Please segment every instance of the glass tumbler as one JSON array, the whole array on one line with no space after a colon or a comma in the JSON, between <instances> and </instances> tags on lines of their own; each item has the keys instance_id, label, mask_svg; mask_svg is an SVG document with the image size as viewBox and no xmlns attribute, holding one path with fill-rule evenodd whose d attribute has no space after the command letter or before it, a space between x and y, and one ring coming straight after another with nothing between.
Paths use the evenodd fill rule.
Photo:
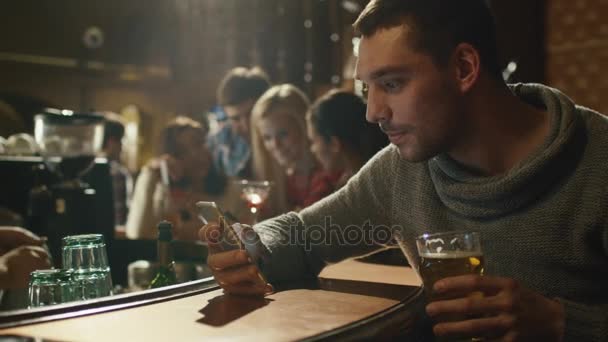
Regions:
<instances>
[{"instance_id":1,"label":"glass tumbler","mask_svg":"<svg viewBox=\"0 0 608 342\"><path fill-rule=\"evenodd\" d=\"M89 234L85 235L68 236L63 238L62 243L62 254L63 268L72 272L72 280L74 284L74 288L77 299L85 300L107 296L112 294L112 283L106 248L105 240L101 234Z\"/></svg>"},{"instance_id":2,"label":"glass tumbler","mask_svg":"<svg viewBox=\"0 0 608 342\"><path fill-rule=\"evenodd\" d=\"M39 307L65 303L75 300L74 290L71 272L58 269L34 270L30 276L28 296L29 302L29 307Z\"/></svg>"}]
</instances>

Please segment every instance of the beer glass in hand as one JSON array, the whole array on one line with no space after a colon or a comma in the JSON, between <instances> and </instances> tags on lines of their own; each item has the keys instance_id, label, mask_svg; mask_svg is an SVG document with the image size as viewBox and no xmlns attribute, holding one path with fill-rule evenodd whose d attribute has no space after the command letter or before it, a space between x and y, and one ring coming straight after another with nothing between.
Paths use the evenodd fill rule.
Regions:
<instances>
[{"instance_id":1,"label":"beer glass in hand","mask_svg":"<svg viewBox=\"0 0 608 342\"><path fill-rule=\"evenodd\" d=\"M416 239L416 243L420 260L419 265L419 273L422 279L426 294L429 301L440 299L433 292L433 286L438 280L449 277L471 274L476 274L483 275L484 267L484 260L480 242L479 232L447 232L446 233L428 234L423 234Z\"/></svg>"},{"instance_id":2,"label":"beer glass in hand","mask_svg":"<svg viewBox=\"0 0 608 342\"><path fill-rule=\"evenodd\" d=\"M424 234L416 239L416 243L419 257L419 273L422 279L426 295L428 302L439 300L447 300L455 298L444 298L440 295L434 293L433 286L438 280L449 277L471 274L483 275L484 267L484 260L480 242L479 232L447 232L446 233L430 234ZM435 322L451 322L464 321L474 317L451 314L435 317ZM480 291L468 294L463 294L463 296L484 296ZM474 338L462 340L465 341L478 341L479 339ZM437 341L444 341L438 338Z\"/></svg>"}]
</instances>

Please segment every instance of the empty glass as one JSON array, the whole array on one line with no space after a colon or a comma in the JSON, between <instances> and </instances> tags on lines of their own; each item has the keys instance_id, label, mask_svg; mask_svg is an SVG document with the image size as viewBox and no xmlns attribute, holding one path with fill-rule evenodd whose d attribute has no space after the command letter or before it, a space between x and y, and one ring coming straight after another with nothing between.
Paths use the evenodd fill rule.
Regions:
<instances>
[{"instance_id":1,"label":"empty glass","mask_svg":"<svg viewBox=\"0 0 608 342\"><path fill-rule=\"evenodd\" d=\"M48 269L46 270L38 270L31 273L30 278L28 298L29 298L29 307L39 307L65 303L75 300L74 289L72 282L71 272L58 269Z\"/></svg>"},{"instance_id":2,"label":"empty glass","mask_svg":"<svg viewBox=\"0 0 608 342\"><path fill-rule=\"evenodd\" d=\"M88 234L84 235L68 236L63 238L62 245L63 243L62 254L63 268L72 272L72 280L74 284L76 297L83 300L107 296L112 294L112 282L104 238L101 234Z\"/></svg>"}]
</instances>

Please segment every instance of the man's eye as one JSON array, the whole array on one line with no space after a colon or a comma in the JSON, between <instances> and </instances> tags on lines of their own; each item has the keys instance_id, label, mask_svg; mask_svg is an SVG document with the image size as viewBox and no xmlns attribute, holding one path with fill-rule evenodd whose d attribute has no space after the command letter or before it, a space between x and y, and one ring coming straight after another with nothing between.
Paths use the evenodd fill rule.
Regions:
<instances>
[{"instance_id":1,"label":"man's eye","mask_svg":"<svg viewBox=\"0 0 608 342\"><path fill-rule=\"evenodd\" d=\"M400 89L402 85L402 82L397 80L390 80L383 82L383 88L387 90L388 91L395 91Z\"/></svg>"}]
</instances>

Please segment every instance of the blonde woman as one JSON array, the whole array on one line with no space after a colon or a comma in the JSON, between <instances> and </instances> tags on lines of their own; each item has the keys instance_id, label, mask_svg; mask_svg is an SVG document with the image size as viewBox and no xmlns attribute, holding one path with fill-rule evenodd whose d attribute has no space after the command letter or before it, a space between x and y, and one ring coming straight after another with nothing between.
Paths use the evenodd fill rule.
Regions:
<instances>
[{"instance_id":1,"label":"blonde woman","mask_svg":"<svg viewBox=\"0 0 608 342\"><path fill-rule=\"evenodd\" d=\"M264 216L271 216L293 210L298 210L311 204L320 199L312 196L316 178L319 174L319 167L310 151L310 147L306 131L306 116L309 106L309 100L301 90L290 84L283 84L272 87L259 98L252 111L251 127L254 177L260 180L269 180L274 182L267 207L263 212Z\"/></svg>"}]
</instances>

